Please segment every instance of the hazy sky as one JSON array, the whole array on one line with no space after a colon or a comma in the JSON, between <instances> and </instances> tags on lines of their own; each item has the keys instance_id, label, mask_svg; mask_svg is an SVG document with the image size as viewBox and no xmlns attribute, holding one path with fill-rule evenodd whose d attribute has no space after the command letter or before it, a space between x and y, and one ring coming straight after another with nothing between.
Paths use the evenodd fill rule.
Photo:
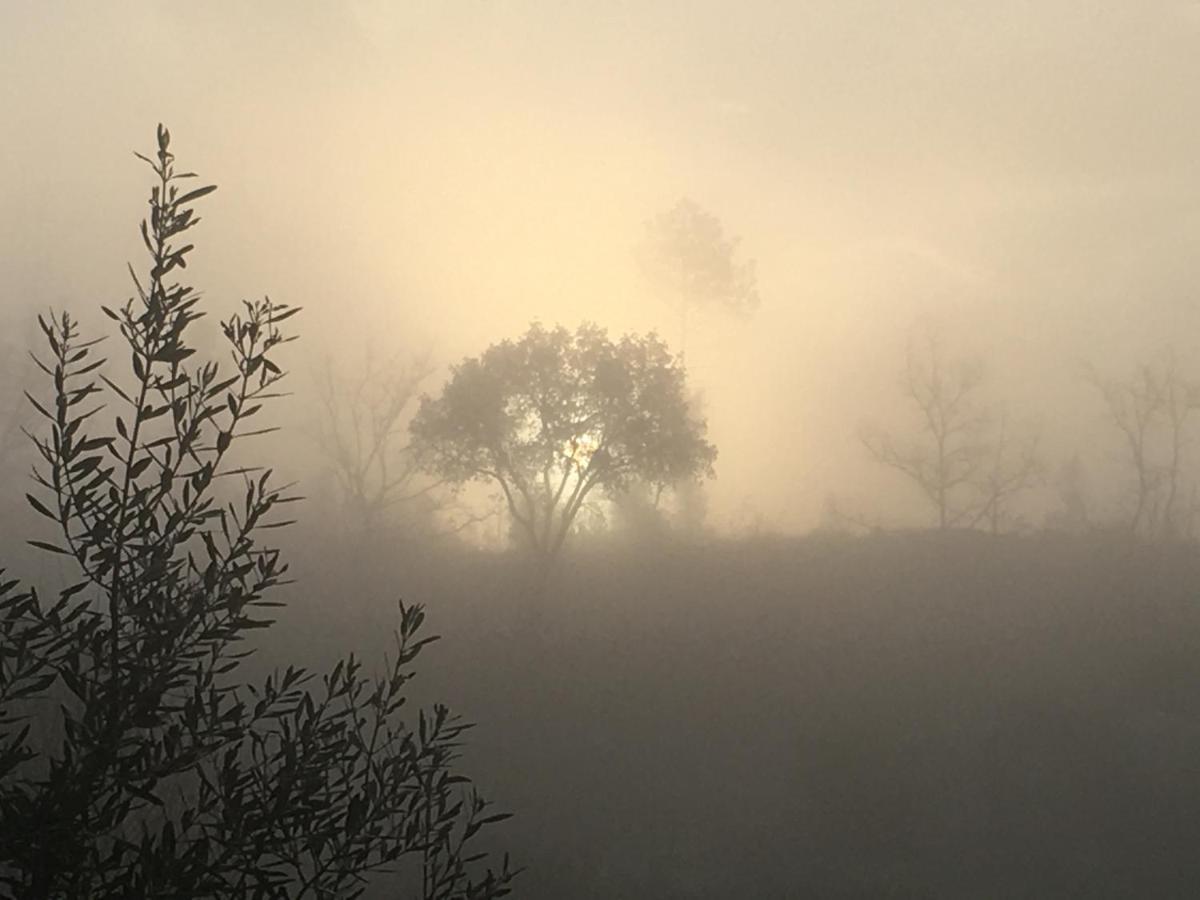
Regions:
<instances>
[{"instance_id":1,"label":"hazy sky","mask_svg":"<svg viewBox=\"0 0 1200 900\"><path fill-rule=\"evenodd\" d=\"M632 254L646 219L686 194L720 217L758 264L762 309L747 323L707 316L689 338L689 363L708 400L712 435L721 452L712 503L719 521L735 517L745 501L781 528L810 525L828 492L865 495L886 481L867 466L854 432L862 420L896 421L892 398L907 329L922 316L940 323L951 347L985 356L996 391L1016 415L1042 419L1052 453L1068 453L1100 413L1078 376L1084 360L1120 368L1173 344L1194 353L1200 320L1200 2L739 2L342 2L68 3L0 1L0 277L7 323L44 304L88 306L122 300L148 181L130 151L150 147L156 121L170 125L181 161L222 187L206 204L193 276L218 306L265 293L309 309L298 372L326 350L355 357L369 341L382 349L432 348L444 363L524 330L532 318L572 325L589 318L615 331L657 329L676 342L675 318L642 283Z\"/></svg>"}]
</instances>

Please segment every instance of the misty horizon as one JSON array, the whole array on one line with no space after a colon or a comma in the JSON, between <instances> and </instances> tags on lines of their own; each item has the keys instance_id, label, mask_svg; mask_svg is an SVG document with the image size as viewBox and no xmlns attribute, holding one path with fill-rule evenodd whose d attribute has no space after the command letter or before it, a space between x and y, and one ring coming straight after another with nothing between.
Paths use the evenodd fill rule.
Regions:
<instances>
[{"instance_id":1,"label":"misty horizon","mask_svg":"<svg viewBox=\"0 0 1200 900\"><path fill-rule=\"evenodd\" d=\"M20 704L51 701L35 721L27 756L0 754L0 892L4 896L129 896L145 863L98 862L63 838L103 806L90 791L112 772L113 833L177 812L154 794L161 772L127 774L122 736L132 747L182 709L161 684L184 684L189 630L277 598L240 680L293 664L413 696L420 724L398 726L407 741L447 743L427 758L400 741L395 792L432 804L467 779L503 811L485 829L488 866L511 848L514 897L1191 897L1200 885L1200 3L0 2L0 737L25 751ZM375 758L339 731L335 752L293 781L300 728L273 736L279 781L228 781L210 828L300 846L291 814L323 822L303 839L310 856L271 889L319 894L371 814L380 846L421 859L418 873L383 875L370 861L367 897L420 889L421 900L502 896L437 887L435 843L386 844L407 828L430 842L435 811L379 812L383 769L315 788L339 758ZM109 412L70 426L63 373L103 355ZM93 712L99 776L84 763L37 780L79 732L61 695ZM209 859L200 896L240 896L255 856L236 878ZM286 526L244 543L213 544L218 519ZM142 846L168 878L189 876L174 835ZM162 654L158 706L133 714L138 675ZM421 627L440 635L408 686L409 649ZM229 759L254 759L257 721L239 721ZM174 760L163 780L204 771L211 748ZM244 380L207 396L203 360ZM245 506L218 517L198 505L204 493ZM35 615L60 591L67 621ZM459 732L435 699L479 726Z\"/></svg>"},{"instance_id":2,"label":"misty horizon","mask_svg":"<svg viewBox=\"0 0 1200 900\"><path fill-rule=\"evenodd\" d=\"M196 276L222 304L264 294L306 308L305 357L432 352L438 367L430 392L450 364L538 321L572 327L589 320L615 333L656 331L677 347L678 321L641 276L634 254L645 222L686 195L717 216L757 268L762 303L752 317L696 316L687 365L721 454L709 492L713 525L734 530L750 516L783 533L815 527L830 494L891 524L924 524L919 504L863 453L855 434L864 422L895 420L891 396L910 329L929 320L945 332L948 352L984 361L997 405L1040 430L1057 463L1081 452L1103 473L1121 447L1105 440L1103 409L1081 375L1086 364L1122 376L1171 347L1186 357L1196 317L1189 235L1195 225L1199 134L1185 111L1195 85L1198 18L1189 4L1110 5L1072 16L1063 8L912 10L903 18L866 5L750 10L735 17L713 4L679 18L670 5L593 11L511 4L400 8L363 2L276 15L268 5L143 10L134 17L73 6L71 15L36 14L21 4L0 11L7 36L2 256L12 328L41 308L128 295L124 262L137 254L138 168L131 155L156 121L165 120L221 193L206 215ZM90 71L84 85L59 60Z\"/></svg>"}]
</instances>

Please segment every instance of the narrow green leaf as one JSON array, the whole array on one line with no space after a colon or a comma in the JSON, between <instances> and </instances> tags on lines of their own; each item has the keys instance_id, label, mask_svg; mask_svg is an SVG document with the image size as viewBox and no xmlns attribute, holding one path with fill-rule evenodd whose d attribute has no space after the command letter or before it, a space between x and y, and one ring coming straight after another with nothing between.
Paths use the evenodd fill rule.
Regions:
<instances>
[{"instance_id":1,"label":"narrow green leaf","mask_svg":"<svg viewBox=\"0 0 1200 900\"><path fill-rule=\"evenodd\" d=\"M27 543L39 549L58 554L70 556L70 551L46 542L35 540L29 540Z\"/></svg>"}]
</instances>

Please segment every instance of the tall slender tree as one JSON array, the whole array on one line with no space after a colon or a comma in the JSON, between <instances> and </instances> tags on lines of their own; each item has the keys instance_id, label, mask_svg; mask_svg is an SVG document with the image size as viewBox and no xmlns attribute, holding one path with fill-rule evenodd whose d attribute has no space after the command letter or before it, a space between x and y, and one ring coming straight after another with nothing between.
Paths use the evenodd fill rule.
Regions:
<instances>
[{"instance_id":1,"label":"tall slender tree","mask_svg":"<svg viewBox=\"0 0 1200 900\"><path fill-rule=\"evenodd\" d=\"M710 307L743 315L753 312L759 304L754 260L739 262L736 257L739 240L727 235L720 220L690 199L685 198L646 223L645 234L637 252L642 271L663 300L676 309L680 322L679 356L686 361L690 317L695 310Z\"/></svg>"}]
</instances>

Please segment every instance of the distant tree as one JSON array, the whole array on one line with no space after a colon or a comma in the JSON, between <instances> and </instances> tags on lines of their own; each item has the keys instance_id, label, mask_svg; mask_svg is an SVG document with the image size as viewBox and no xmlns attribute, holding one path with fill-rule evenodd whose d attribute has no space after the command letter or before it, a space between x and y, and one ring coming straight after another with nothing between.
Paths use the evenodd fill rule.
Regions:
<instances>
[{"instance_id":1,"label":"distant tree","mask_svg":"<svg viewBox=\"0 0 1200 900\"><path fill-rule=\"evenodd\" d=\"M671 208L648 221L637 254L642 272L658 295L677 312L679 319L679 357L686 364L690 321L693 311L709 308L739 315L749 315L760 305L754 260L742 262L737 259L738 238L728 236L720 220L689 198L682 198ZM696 480L689 480L675 488L676 518L685 531L696 533L702 528L708 505L703 484ZM698 393L687 399L694 416L702 416L702 404Z\"/></svg>"},{"instance_id":2,"label":"distant tree","mask_svg":"<svg viewBox=\"0 0 1200 900\"><path fill-rule=\"evenodd\" d=\"M1152 539L1171 539L1190 535L1194 510L1188 480L1186 453L1190 428L1200 407L1200 385L1184 376L1173 353L1168 353L1161 363L1140 365L1131 377L1124 379L1106 378L1093 371L1089 379L1102 396L1110 420L1120 433L1132 476L1134 501L1127 522L1130 531Z\"/></svg>"},{"instance_id":3,"label":"distant tree","mask_svg":"<svg viewBox=\"0 0 1200 900\"><path fill-rule=\"evenodd\" d=\"M690 417L685 398L685 372L658 338L626 336L615 342L595 325L584 325L572 334L563 328L546 329L536 324L518 341L506 340L457 365L439 398L424 397L411 426L412 442L423 465L434 475L456 484L477 480L495 482L503 493L512 522L546 569L557 555L583 505L595 490L615 495L636 482L658 487L710 474L717 450L705 440L705 424Z\"/></svg>"},{"instance_id":4,"label":"distant tree","mask_svg":"<svg viewBox=\"0 0 1200 900\"><path fill-rule=\"evenodd\" d=\"M1038 435L1030 435L1018 440L1010 436L1007 417L1002 416L997 427L990 436L978 476L974 481L977 494L977 513L970 524L986 523L992 535L1013 524L1009 502L1041 480L1043 468L1038 453Z\"/></svg>"},{"instance_id":5,"label":"distant tree","mask_svg":"<svg viewBox=\"0 0 1200 900\"><path fill-rule=\"evenodd\" d=\"M664 300L677 310L680 321L680 358L686 360L689 320L692 310L713 306L737 314L750 314L759 304L754 261L738 262L736 258L738 239L726 236L720 220L686 197L670 209L647 222L644 239L638 249L638 259L644 274Z\"/></svg>"},{"instance_id":6,"label":"distant tree","mask_svg":"<svg viewBox=\"0 0 1200 900\"><path fill-rule=\"evenodd\" d=\"M110 368L68 313L42 319L47 394L30 398L43 421L35 443L41 461L30 505L53 524L56 538L30 542L77 569L77 581L49 602L7 580L0 584L0 894L23 897L136 898L164 897L326 898L358 896L369 872L408 865L415 898L444 900L501 897L513 875L506 862L497 873L476 870L470 842L479 829L496 820L453 767L465 726L440 705L411 719L401 713L414 661L430 638L419 638L424 612L402 604L396 655L381 677L369 678L352 655L318 680L292 665L255 686L238 678L247 636L272 624L263 611L282 605L265 598L288 574L278 551L258 543L291 499L264 469L234 465L230 449L255 433L254 418L272 397L283 374L276 360L294 310L264 299L222 323L234 366L227 373L214 362L195 363L190 328L201 316L198 293L177 281L193 246L180 238L199 221L192 204L215 188L188 189L170 151L170 133L160 125L152 165L156 177L142 234L150 259L132 300L106 312L121 332L117 355L133 372Z\"/></svg>"},{"instance_id":7,"label":"distant tree","mask_svg":"<svg viewBox=\"0 0 1200 900\"><path fill-rule=\"evenodd\" d=\"M985 453L981 438L985 419L974 403L974 393L981 383L981 368L974 363L945 364L938 337L926 333L920 342L909 340L902 388L905 398L918 412L921 439L902 441L885 432L865 431L862 437L865 446L876 460L905 474L935 507L939 529L956 526L975 513L974 506L961 502L959 496L979 473Z\"/></svg>"},{"instance_id":8,"label":"distant tree","mask_svg":"<svg viewBox=\"0 0 1200 900\"><path fill-rule=\"evenodd\" d=\"M352 519L371 530L390 508L419 500L434 488L435 482L420 483L420 474L405 443L407 419L415 407L420 383L433 372L427 357L379 364L368 349L358 370L350 374L327 358L316 380L320 407L315 431L322 454L331 467L343 502Z\"/></svg>"},{"instance_id":9,"label":"distant tree","mask_svg":"<svg viewBox=\"0 0 1200 900\"><path fill-rule=\"evenodd\" d=\"M315 435L320 449L334 477L342 509L357 529L367 534L399 528L411 538L454 534L481 520L479 516L454 500L441 480L428 477L417 464L408 441L407 427L417 405L419 387L434 370L427 353L407 360L393 359L380 363L368 349L359 367L339 366L328 358L317 376L317 392L320 402L316 412Z\"/></svg>"},{"instance_id":10,"label":"distant tree","mask_svg":"<svg viewBox=\"0 0 1200 900\"><path fill-rule=\"evenodd\" d=\"M930 332L909 341L901 391L917 415L919 438L899 439L887 432L867 429L860 435L866 448L877 461L906 475L935 508L938 528L974 527L986 522L995 532L1006 519L1009 501L1033 485L1041 470L1036 455L1036 437L1015 443L1009 435L1003 419L997 432L991 416L978 404L978 391L982 384L982 367L975 361L961 361L950 365L945 361L937 334Z\"/></svg>"}]
</instances>

